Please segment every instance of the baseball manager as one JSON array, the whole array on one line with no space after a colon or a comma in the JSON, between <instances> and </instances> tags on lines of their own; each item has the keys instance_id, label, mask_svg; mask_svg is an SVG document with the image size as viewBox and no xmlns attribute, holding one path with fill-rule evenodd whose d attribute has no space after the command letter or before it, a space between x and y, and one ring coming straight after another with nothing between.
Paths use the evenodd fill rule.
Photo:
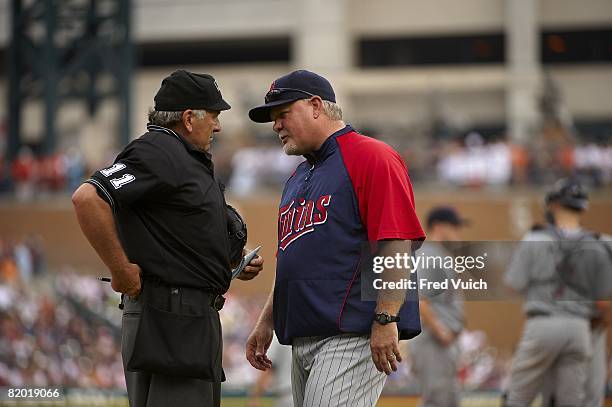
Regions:
<instances>
[{"instance_id":1,"label":"baseball manager","mask_svg":"<svg viewBox=\"0 0 612 407\"><path fill-rule=\"evenodd\" d=\"M397 369L397 362L402 361L397 340L410 338L420 332L418 302L395 301L380 295L378 302L361 301L360 263L363 249L370 242L392 242L391 246L411 250L411 241L424 239L424 234L416 215L412 189L405 164L397 153L386 144L360 134L342 121L342 113L330 83L319 74L299 69L275 80L265 96L265 104L250 110L249 115L254 122L271 122L287 155L303 155L305 159L286 183L279 206L277 266L274 288L247 343L246 357L255 368L265 370L271 366L266 354L274 330L281 344L292 344L292 387L295 406L375 406L388 374Z\"/></svg>"}]
</instances>

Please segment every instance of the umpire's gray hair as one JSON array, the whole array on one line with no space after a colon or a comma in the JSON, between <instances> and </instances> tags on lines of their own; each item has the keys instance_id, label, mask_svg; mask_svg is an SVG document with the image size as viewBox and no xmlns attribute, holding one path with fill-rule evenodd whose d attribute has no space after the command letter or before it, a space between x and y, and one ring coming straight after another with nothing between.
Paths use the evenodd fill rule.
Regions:
<instances>
[{"instance_id":1,"label":"umpire's gray hair","mask_svg":"<svg viewBox=\"0 0 612 407\"><path fill-rule=\"evenodd\" d=\"M323 100L323 112L332 120L342 120L342 110L340 106L335 103L325 100Z\"/></svg>"},{"instance_id":2,"label":"umpire's gray hair","mask_svg":"<svg viewBox=\"0 0 612 407\"><path fill-rule=\"evenodd\" d=\"M182 121L182 115L183 111L157 111L150 107L148 114L148 120L150 124L152 124L168 128L172 128L173 127ZM193 110L194 116L199 119L204 118L206 114L206 110Z\"/></svg>"}]
</instances>

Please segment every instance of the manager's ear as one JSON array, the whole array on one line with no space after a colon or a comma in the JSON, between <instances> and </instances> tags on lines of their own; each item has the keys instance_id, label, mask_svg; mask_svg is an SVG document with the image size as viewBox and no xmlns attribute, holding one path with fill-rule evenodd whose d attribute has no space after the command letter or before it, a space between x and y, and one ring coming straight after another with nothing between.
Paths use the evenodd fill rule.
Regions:
<instances>
[{"instance_id":1,"label":"manager's ear","mask_svg":"<svg viewBox=\"0 0 612 407\"><path fill-rule=\"evenodd\" d=\"M323 114L323 100L318 96L313 96L309 101L309 102L313 109L313 118L317 119L318 118Z\"/></svg>"}]
</instances>

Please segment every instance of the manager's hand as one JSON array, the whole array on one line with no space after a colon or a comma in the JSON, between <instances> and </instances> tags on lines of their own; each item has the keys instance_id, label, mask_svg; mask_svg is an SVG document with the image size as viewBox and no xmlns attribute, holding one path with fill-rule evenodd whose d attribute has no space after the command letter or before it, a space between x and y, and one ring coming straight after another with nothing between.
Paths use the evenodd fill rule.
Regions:
<instances>
[{"instance_id":1,"label":"manager's hand","mask_svg":"<svg viewBox=\"0 0 612 407\"><path fill-rule=\"evenodd\" d=\"M272 361L267 357L266 353L272 341L273 335L273 329L271 325L258 322L247 340L246 347L246 357L250 364L256 369L264 371L272 367Z\"/></svg>"},{"instance_id":2,"label":"manager's hand","mask_svg":"<svg viewBox=\"0 0 612 407\"><path fill-rule=\"evenodd\" d=\"M256 277L263 269L264 260L262 256L257 255L256 257L251 260L251 261L237 277L237 278L241 280L246 281L250 280Z\"/></svg>"},{"instance_id":3,"label":"manager's hand","mask_svg":"<svg viewBox=\"0 0 612 407\"><path fill-rule=\"evenodd\" d=\"M396 323L391 323L384 325L374 322L372 326L370 341L370 345L373 362L379 372L383 372L389 376L393 371L397 371L397 364L403 360L399 349L398 334Z\"/></svg>"}]
</instances>

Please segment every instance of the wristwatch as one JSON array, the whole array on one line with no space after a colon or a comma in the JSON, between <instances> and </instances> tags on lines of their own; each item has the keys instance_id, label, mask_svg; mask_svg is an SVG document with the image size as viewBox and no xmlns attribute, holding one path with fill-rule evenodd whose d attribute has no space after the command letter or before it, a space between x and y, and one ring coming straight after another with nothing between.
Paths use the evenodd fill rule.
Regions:
<instances>
[{"instance_id":1,"label":"wristwatch","mask_svg":"<svg viewBox=\"0 0 612 407\"><path fill-rule=\"evenodd\" d=\"M375 313L374 321L375 321L382 325L386 325L386 324L394 322L399 322L401 317L397 316L391 316L389 313L385 312Z\"/></svg>"}]
</instances>

